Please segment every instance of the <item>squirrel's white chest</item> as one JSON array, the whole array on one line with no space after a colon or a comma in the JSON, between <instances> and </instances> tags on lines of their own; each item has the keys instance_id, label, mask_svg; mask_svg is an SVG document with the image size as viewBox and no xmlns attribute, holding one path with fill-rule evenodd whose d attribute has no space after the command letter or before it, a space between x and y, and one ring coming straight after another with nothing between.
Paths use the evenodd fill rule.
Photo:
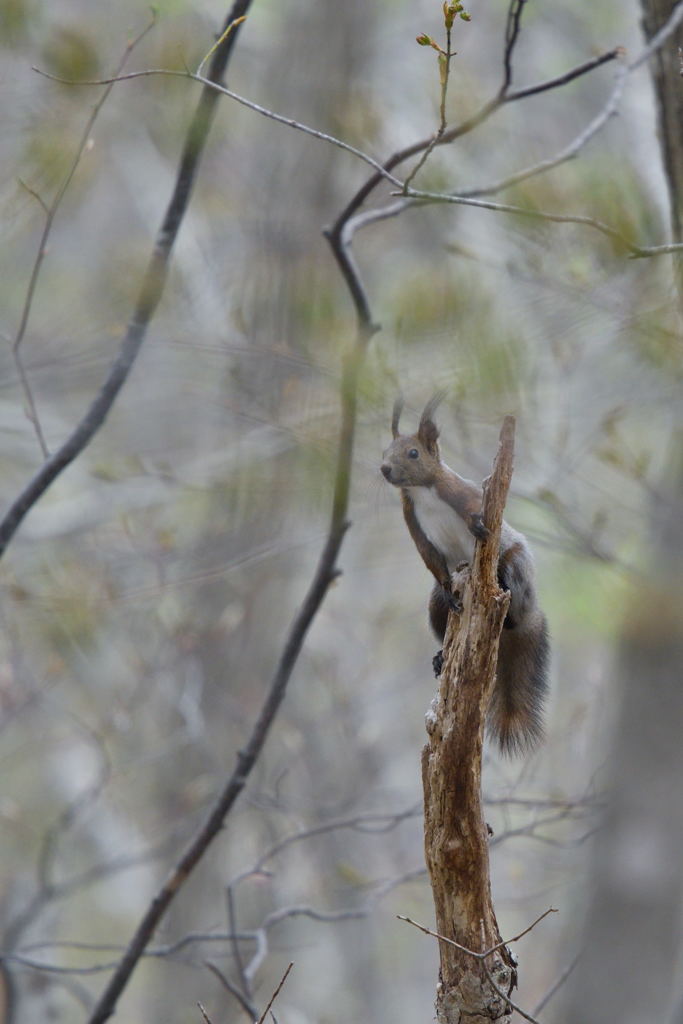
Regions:
<instances>
[{"instance_id":1,"label":"squirrel's white chest","mask_svg":"<svg viewBox=\"0 0 683 1024\"><path fill-rule=\"evenodd\" d=\"M474 539L461 517L444 501L440 498L434 488L416 487L409 489L413 503L416 517L422 531L434 546L444 555L452 572L457 563L464 560L471 560L474 548Z\"/></svg>"}]
</instances>

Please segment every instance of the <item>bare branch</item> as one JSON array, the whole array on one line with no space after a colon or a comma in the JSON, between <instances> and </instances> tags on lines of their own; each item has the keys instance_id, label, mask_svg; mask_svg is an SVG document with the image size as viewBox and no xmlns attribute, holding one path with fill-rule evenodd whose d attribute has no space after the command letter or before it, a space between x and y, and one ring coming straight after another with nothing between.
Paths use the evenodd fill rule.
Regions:
<instances>
[{"instance_id":1,"label":"bare branch","mask_svg":"<svg viewBox=\"0 0 683 1024\"><path fill-rule=\"evenodd\" d=\"M270 1000L263 1014L259 1019L258 1024L264 1024L265 1019L279 993L281 990L294 964L290 962L281 980L270 999Z\"/></svg>"},{"instance_id":2,"label":"bare branch","mask_svg":"<svg viewBox=\"0 0 683 1024\"><path fill-rule=\"evenodd\" d=\"M178 70L158 68L132 72L111 78L70 80L52 74L33 66L33 70L42 76L57 82L74 86L87 86L108 85L153 76L178 77L197 82L212 92L229 97L241 105L271 120L335 146L354 155L374 168L390 183L398 187L402 187L400 180L394 177L375 159L356 147L336 137L273 111L238 94L217 82L188 70Z\"/></svg>"},{"instance_id":3,"label":"bare branch","mask_svg":"<svg viewBox=\"0 0 683 1024\"><path fill-rule=\"evenodd\" d=\"M655 33L635 60L629 64L629 71L635 70L648 60L676 30L683 21L683 3L679 2L674 8L667 22Z\"/></svg>"},{"instance_id":4,"label":"bare branch","mask_svg":"<svg viewBox=\"0 0 683 1024\"><path fill-rule=\"evenodd\" d=\"M46 460L49 456L49 452L42 428L20 348L26 332L41 269L47 250L47 244L55 218L63 198L72 180L88 142L94 125L101 110L110 95L113 85L108 85L93 109L86 123L72 162L50 205L46 204L40 195L23 182L20 183L40 204L46 215L45 223L39 240L37 253L30 276L18 327L12 345L12 353L25 398L29 420L33 424L42 454ZM156 15L153 10L150 23L131 41L127 45L115 71L115 75L120 74L128 59L134 50L155 24Z\"/></svg>"},{"instance_id":5,"label":"bare branch","mask_svg":"<svg viewBox=\"0 0 683 1024\"><path fill-rule=\"evenodd\" d=\"M200 77L202 69L215 52L225 41L230 33L238 26L246 20L246 15L243 15L230 22L222 33L201 61L197 68L196 75Z\"/></svg>"},{"instance_id":6,"label":"bare branch","mask_svg":"<svg viewBox=\"0 0 683 1024\"><path fill-rule=\"evenodd\" d=\"M344 417L339 447L338 464L330 532L306 597L290 628L282 654L248 741L237 755L235 768L215 802L208 816L152 900L139 923L126 951L90 1019L90 1024L101 1024L111 1016L118 1000L155 930L175 896L215 838L223 829L225 819L246 784L247 779L260 754L285 694L287 685L310 625L317 612L336 573L335 563L348 524L345 518L348 502L351 452L355 422L355 380L344 394Z\"/></svg>"},{"instance_id":7,"label":"bare branch","mask_svg":"<svg viewBox=\"0 0 683 1024\"><path fill-rule=\"evenodd\" d=\"M88 886L117 874L124 872L166 855L171 844L176 845L175 837L166 839L156 847L96 864L60 882L52 882L40 888L24 908L8 925L4 934L4 941L7 949L12 950L21 935L30 924L52 904L66 898ZM24 949L39 949L47 945L55 947L58 943L34 944ZM83 948L96 948L83 943ZM102 947L115 950L121 947ZM109 964L105 969L111 969L113 965ZM4 959L12 959L7 954ZM77 944L72 944L75 949Z\"/></svg>"},{"instance_id":8,"label":"bare branch","mask_svg":"<svg viewBox=\"0 0 683 1024\"><path fill-rule=\"evenodd\" d=\"M194 116L188 131L173 193L162 222L142 284L135 308L120 346L119 353L112 365L98 394L81 420L60 447L47 459L11 505L0 522L0 558L28 512L57 477L86 447L103 424L119 392L130 374L164 290L172 249L190 200L201 157L212 122L217 102L217 94L207 86L203 90ZM221 80L240 29L239 25L227 38L213 56L208 79L213 83ZM229 20L233 21L246 12L252 0L235 0Z\"/></svg>"},{"instance_id":9,"label":"bare branch","mask_svg":"<svg viewBox=\"0 0 683 1024\"><path fill-rule=\"evenodd\" d=\"M219 980L221 984L237 1001L251 1022L255 1021L257 1017L258 1011L254 1003L249 1000L239 988L232 983L216 965L206 960L205 965L214 975Z\"/></svg>"},{"instance_id":10,"label":"bare branch","mask_svg":"<svg viewBox=\"0 0 683 1024\"><path fill-rule=\"evenodd\" d=\"M630 253L630 258L635 259L639 258L654 257L661 255L678 253L683 252L683 243L672 243L655 246L641 246Z\"/></svg>"},{"instance_id":11,"label":"bare branch","mask_svg":"<svg viewBox=\"0 0 683 1024\"><path fill-rule=\"evenodd\" d=\"M481 963L488 982L494 990L505 1002L510 1008L532 1024L540 1024L536 1019L521 1008L511 999L509 994L505 993L498 985L493 978L485 962Z\"/></svg>"},{"instance_id":12,"label":"bare branch","mask_svg":"<svg viewBox=\"0 0 683 1024\"><path fill-rule=\"evenodd\" d=\"M436 938L441 942L456 948L467 955L480 962L487 980L494 990L505 1002L509 1006L532 1024L538 1024L537 1019L522 1009L510 999L509 995L500 988L492 977L486 963L486 958L507 945L520 939L527 934L541 921L551 913L557 913L556 908L549 908L525 929L520 933L512 938L502 941L496 945L482 952L472 950L460 944L446 936L426 927L403 915L398 915L398 919L410 924L417 928L424 933Z\"/></svg>"},{"instance_id":13,"label":"bare branch","mask_svg":"<svg viewBox=\"0 0 683 1024\"><path fill-rule=\"evenodd\" d=\"M48 891L55 887L53 879L53 864L59 839L91 805L99 799L111 776L111 764L105 748L100 736L78 719L72 716L81 732L86 736L97 756L99 763L95 779L64 808L55 821L46 830L39 855L37 873L41 890Z\"/></svg>"},{"instance_id":14,"label":"bare branch","mask_svg":"<svg viewBox=\"0 0 683 1024\"><path fill-rule=\"evenodd\" d=\"M349 253L338 237L329 241L349 287L357 316L357 329L355 342L344 358L341 383L341 416L329 531L312 580L302 605L291 624L279 661L247 743L238 753L235 767L216 800L205 822L197 832L144 913L126 951L90 1019L90 1024L103 1024L115 1010L117 1001L158 925L175 896L215 838L223 829L225 820L245 785L248 777L262 750L285 694L287 686L309 628L323 601L330 585L339 573L336 562L349 523L347 519L356 418L358 379L369 341L378 328L373 323L364 289ZM246 12L249 0L242 0L241 9L235 3L229 21ZM209 95L214 101L218 94L207 87L202 97ZM225 45L229 46L236 37L232 32ZM212 82L219 76L211 74Z\"/></svg>"},{"instance_id":15,"label":"bare branch","mask_svg":"<svg viewBox=\"0 0 683 1024\"><path fill-rule=\"evenodd\" d=\"M454 940L425 926L404 915L397 915L398 919L412 925L422 932L458 949L477 960L482 960L503 947L517 941L526 935L551 913L558 913L557 909L551 907L538 917L526 928L522 932L511 938L504 940L493 946L483 951L476 951L458 943Z\"/></svg>"},{"instance_id":16,"label":"bare branch","mask_svg":"<svg viewBox=\"0 0 683 1024\"><path fill-rule=\"evenodd\" d=\"M293 917L303 917L322 923L335 923L340 921L364 919L373 911L375 905L399 886L425 876L426 868L420 867L377 884L365 902L358 907L324 911L308 905L297 905L281 907L267 915L259 928L235 933L223 932L203 932L189 933L173 943L143 950L142 957L160 959L171 958L190 946L206 943L232 944L236 941L254 943L256 948L252 959L245 967L245 973L250 983L269 952L268 932L283 921ZM84 967L67 967L33 959L27 953L47 949L67 949L91 952L126 952L121 946L116 945L55 940L50 942L33 943L11 953L0 954L0 961L16 964L27 969L62 975L93 975L109 971L117 967L121 960L108 961ZM232 994L243 992L230 984ZM217 973L218 969L207 963L207 967ZM257 1013L254 1009L252 1019L256 1019Z\"/></svg>"},{"instance_id":17,"label":"bare branch","mask_svg":"<svg viewBox=\"0 0 683 1024\"><path fill-rule=\"evenodd\" d=\"M444 7L444 13L446 29L446 51L440 50L438 58L440 81L440 119L438 128L431 141L425 148L420 158L413 169L407 176L404 183L404 191L423 167L433 150L445 134L447 125L446 108L451 61L455 54L452 50L452 19L448 13L446 4Z\"/></svg>"},{"instance_id":18,"label":"bare branch","mask_svg":"<svg viewBox=\"0 0 683 1024\"><path fill-rule=\"evenodd\" d=\"M544 1009L547 1004L566 981L577 965L582 954L580 952L561 973L553 984L533 1010L534 1017L536 1016Z\"/></svg>"},{"instance_id":19,"label":"bare branch","mask_svg":"<svg viewBox=\"0 0 683 1024\"><path fill-rule=\"evenodd\" d=\"M550 914L559 912L556 908L550 907L540 915L528 926L524 930L513 937L503 941L497 945L488 950L483 956L487 956L495 952L503 946L519 940L530 932L539 923Z\"/></svg>"},{"instance_id":20,"label":"bare branch","mask_svg":"<svg viewBox=\"0 0 683 1024\"><path fill-rule=\"evenodd\" d=\"M522 181L550 170L575 157L584 147L603 127L616 112L622 95L629 69L623 64L618 71L612 92L607 102L599 113L574 139L557 154L496 182L467 189L458 189L458 195L465 197L473 197L494 194Z\"/></svg>"},{"instance_id":21,"label":"bare branch","mask_svg":"<svg viewBox=\"0 0 683 1024\"><path fill-rule=\"evenodd\" d=\"M504 76L499 95L501 99L505 98L512 81L512 56L519 36L521 25L521 20L526 0L510 0L507 17L505 34L504 67Z\"/></svg>"},{"instance_id":22,"label":"bare branch","mask_svg":"<svg viewBox=\"0 0 683 1024\"><path fill-rule=\"evenodd\" d=\"M493 848L513 838L519 837L532 838L537 841L552 845L562 845L564 849L571 844L571 840L564 838L561 843L546 835L539 835L537 830L542 827L557 824L575 816L571 810L560 810L517 828L511 828L491 838L489 846ZM582 842L594 831L590 829L573 841L576 845Z\"/></svg>"},{"instance_id":23,"label":"bare branch","mask_svg":"<svg viewBox=\"0 0 683 1024\"><path fill-rule=\"evenodd\" d=\"M590 60L559 76L533 86L527 87L507 93L504 101L508 103L528 98L528 97L559 88L588 73L606 63L624 56L625 52L622 47L617 47Z\"/></svg>"},{"instance_id":24,"label":"bare branch","mask_svg":"<svg viewBox=\"0 0 683 1024\"><path fill-rule=\"evenodd\" d=\"M72 799L45 830L38 854L36 871L37 879L37 890L28 902L7 925L3 934L3 941L8 949L13 949L24 931L49 904L70 890L70 882L55 882L53 878L53 866L59 840L74 824L80 815L98 799L109 780L111 767L100 737L76 717L72 716L77 726L96 752L99 763L94 780Z\"/></svg>"},{"instance_id":25,"label":"bare branch","mask_svg":"<svg viewBox=\"0 0 683 1024\"><path fill-rule=\"evenodd\" d=\"M234 892L233 885L227 885L227 900L228 922L229 932L231 936L231 941L233 957L236 967L241 986L241 990L248 1002L253 1005L253 994L251 990L250 981L246 974L244 965L241 954L240 945L236 935L236 919L234 901Z\"/></svg>"},{"instance_id":26,"label":"bare branch","mask_svg":"<svg viewBox=\"0 0 683 1024\"><path fill-rule=\"evenodd\" d=\"M76 966L66 966L38 961L19 953L3 953L0 960L3 965L15 965L32 970L58 975L75 975L82 976L93 975L110 970L113 965L109 963L80 967Z\"/></svg>"},{"instance_id":27,"label":"bare branch","mask_svg":"<svg viewBox=\"0 0 683 1024\"><path fill-rule=\"evenodd\" d=\"M449 203L456 205L472 206L497 212L508 213L556 223L571 223L591 227L617 242L625 248L634 256L647 255L647 251L629 241L618 231L603 222L589 216L577 215L558 214L515 206L510 204L498 203L445 193L432 193L424 191L409 189L409 197L425 201Z\"/></svg>"},{"instance_id":28,"label":"bare branch","mask_svg":"<svg viewBox=\"0 0 683 1024\"><path fill-rule=\"evenodd\" d=\"M362 814L347 818L337 819L307 828L284 837L259 856L255 863L232 880L231 885L234 887L244 880L262 873L266 864L291 845L321 835L341 829L350 829L371 834L388 832L405 820L422 814L422 805L418 804L393 814Z\"/></svg>"},{"instance_id":29,"label":"bare branch","mask_svg":"<svg viewBox=\"0 0 683 1024\"><path fill-rule=\"evenodd\" d=\"M487 102L473 115L460 124L445 132L439 141L440 146L452 143L485 122L494 113L506 104L543 92L558 88L607 62L615 59L623 53L622 48L618 47L557 77L527 88L509 93L503 97L499 94ZM370 177L355 194L339 216L331 232L338 231L352 217L383 179L384 175L379 173ZM424 150L430 143L433 135L393 153L383 164L383 170L389 172L406 160Z\"/></svg>"}]
</instances>

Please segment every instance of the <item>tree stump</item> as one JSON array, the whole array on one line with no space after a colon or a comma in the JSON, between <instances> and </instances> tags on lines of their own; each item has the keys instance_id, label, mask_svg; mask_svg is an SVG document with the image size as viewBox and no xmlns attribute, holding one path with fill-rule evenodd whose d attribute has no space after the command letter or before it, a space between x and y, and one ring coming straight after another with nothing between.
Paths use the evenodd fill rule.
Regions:
<instances>
[{"instance_id":1,"label":"tree stump","mask_svg":"<svg viewBox=\"0 0 683 1024\"><path fill-rule=\"evenodd\" d=\"M483 517L490 536L476 544L472 567L461 574L462 614L451 612L444 644L444 660L437 697L427 717L428 742L423 751L422 766L425 812L425 856L433 890L437 932L468 950L482 952L502 943L491 898L488 849L488 829L484 820L481 795L481 763L486 712L495 679L498 645L510 597L498 586L497 569L501 522L512 473L514 445L514 418L505 417L492 475L484 484ZM503 995L510 995L516 984L515 962L509 950L503 945L483 961L440 939L440 971L436 1002L438 1024L481 1024L509 1020L511 1009Z\"/></svg>"}]
</instances>

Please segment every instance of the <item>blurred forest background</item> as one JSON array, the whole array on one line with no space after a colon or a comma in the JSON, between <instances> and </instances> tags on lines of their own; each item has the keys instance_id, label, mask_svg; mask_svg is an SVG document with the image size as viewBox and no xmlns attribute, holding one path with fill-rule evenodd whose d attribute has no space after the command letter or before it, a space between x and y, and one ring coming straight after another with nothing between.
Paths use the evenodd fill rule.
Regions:
<instances>
[{"instance_id":1,"label":"blurred forest background","mask_svg":"<svg viewBox=\"0 0 683 1024\"><path fill-rule=\"evenodd\" d=\"M670 437L680 417L681 351L671 256L631 260L624 247L588 228L439 205L370 225L355 241L378 333L362 371L350 530L339 561L343 572L314 623L268 746L226 828L172 907L118 1007L121 1023L200 1021L199 1000L216 1023L248 1018L208 963L239 985L232 930L261 1012L290 959L296 962L274 1009L281 1024L430 1021L438 960L435 942L395 918L399 912L431 925L431 896L423 865L419 761L435 646L425 619L430 579L407 534L396 493L378 473L396 393L406 396L405 430L437 386L449 392L440 414L444 458L466 477L487 475L504 413L517 415L516 470L507 518L531 538L554 642L547 744L532 758L506 762L487 752L485 782L495 904L503 936L515 934L551 905L560 909L520 943L520 1005L533 1010L579 952L619 683L616 657L625 615L648 572L647 549ZM0 916L12 979L13 1021L83 1021L160 879L203 817L253 723L292 616L305 591L327 530L338 423L340 359L355 335L355 313L322 233L370 172L353 156L222 99L161 306L136 367L96 440L28 516L3 560L0 617ZM151 77L118 84L103 108L54 223L21 352L48 448L57 447L86 409L117 351L172 184L199 86L181 78ZM61 85L36 74L32 65L69 78L106 76L150 16L145 3L0 0L3 96L0 138L0 346L3 503L9 503L43 460L12 350L45 216L101 89ZM421 31L440 39L443 21L439 0L256 0L227 74L229 87L272 109L342 138L379 159L437 129L439 94L437 55L414 42ZM619 112L575 159L500 194L499 201L600 218L644 246L669 240L668 211L648 66L628 79ZM617 71L612 62L560 89L508 106L469 136L432 154L417 183L437 190L478 188L559 152L605 105ZM529 2L515 58L515 85L535 84L621 44L634 56L642 46L637 4L615 0L586 4ZM476 111L500 86L507 1L471 2L471 23L457 23L447 115L450 126ZM130 60L129 68L194 68L210 48L227 10L215 3L160 0L157 22ZM559 996L542 1011L547 1024L559 1019Z\"/></svg>"}]
</instances>

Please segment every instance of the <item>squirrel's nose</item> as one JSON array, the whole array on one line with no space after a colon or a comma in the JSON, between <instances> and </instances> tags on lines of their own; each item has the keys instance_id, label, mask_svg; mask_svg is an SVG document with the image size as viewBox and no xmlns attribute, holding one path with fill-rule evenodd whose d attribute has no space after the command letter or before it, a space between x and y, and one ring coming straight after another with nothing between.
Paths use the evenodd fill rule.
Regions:
<instances>
[{"instance_id":1,"label":"squirrel's nose","mask_svg":"<svg viewBox=\"0 0 683 1024\"><path fill-rule=\"evenodd\" d=\"M380 468L383 475L387 480L390 480L391 474L391 467L388 463L383 463Z\"/></svg>"}]
</instances>

